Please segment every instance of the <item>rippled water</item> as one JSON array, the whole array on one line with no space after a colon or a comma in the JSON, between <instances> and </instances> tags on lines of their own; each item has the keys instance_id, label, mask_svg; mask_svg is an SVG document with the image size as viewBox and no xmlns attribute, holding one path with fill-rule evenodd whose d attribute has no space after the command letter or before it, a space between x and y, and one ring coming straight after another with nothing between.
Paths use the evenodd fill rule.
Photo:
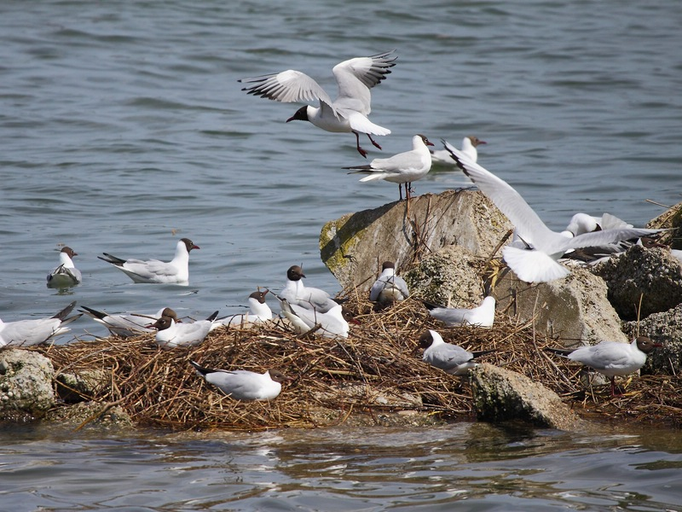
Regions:
<instances>
[{"instance_id":1,"label":"rippled water","mask_svg":"<svg viewBox=\"0 0 682 512\"><path fill-rule=\"evenodd\" d=\"M680 438L660 432L630 435L582 435L489 426L482 424L462 424L450 427L413 431L386 428L329 430L304 432L294 430L255 434L173 435L93 437L83 433L75 436L38 431L23 432L0 448L0 495L4 509L9 510L309 510L452 510L456 505L466 510L545 510L570 508L580 510L679 510L679 479L682 466Z\"/></svg>"},{"instance_id":2,"label":"rippled water","mask_svg":"<svg viewBox=\"0 0 682 512\"><path fill-rule=\"evenodd\" d=\"M664 210L645 199L672 205L680 200L680 137L682 66L679 57L682 4L676 0L638 2L604 1L366 2L242 1L90 2L37 0L0 2L0 237L0 317L7 320L52 314L71 301L110 311L154 310L167 305L196 317L232 312L257 285L280 289L287 266L303 262L310 283L337 292L338 285L319 260L317 241L323 222L349 212L376 207L396 199L395 184L360 184L341 167L360 163L352 135L324 133L305 123L283 123L298 108L244 95L236 79L294 67L319 78L333 95L330 67L343 59L396 48L399 60L387 80L374 90L372 120L394 131L370 157L385 156L407 149L414 132L458 143L466 133L487 139L478 161L513 184L553 228L562 228L575 211L610 212L640 226ZM13 450L11 485L2 477L3 499L66 510L86 502L106 508L231 508L380 508L387 503L446 508L451 501L476 497L480 508L570 506L615 507L629 501L631 488L647 502L674 503L664 491L671 454L612 444L558 448L534 455L522 443L520 458L465 461L466 443L475 442L467 426L438 432L454 449L452 458L439 459L440 443L422 439L422 433L375 433L359 454L349 441L326 446L318 434L296 434L320 447L318 452L284 434L252 436L238 442L141 439L46 437L13 431L0 435L5 452ZM170 258L176 239L187 235L202 248L192 254L190 287L137 285L95 257L105 251L121 256ZM85 282L65 297L45 287L44 275L57 264L58 243L73 246ZM415 187L418 193L439 192L465 183L460 174L438 167ZM77 334L102 332L83 318L72 326ZM408 444L398 457L381 443ZM557 446L554 435L535 434L543 445ZM304 471L309 455L323 477ZM576 465L567 478L560 472L568 460ZM416 476L405 476L395 468L415 467ZM339 493L349 498L335 506Z\"/></svg>"}]
</instances>

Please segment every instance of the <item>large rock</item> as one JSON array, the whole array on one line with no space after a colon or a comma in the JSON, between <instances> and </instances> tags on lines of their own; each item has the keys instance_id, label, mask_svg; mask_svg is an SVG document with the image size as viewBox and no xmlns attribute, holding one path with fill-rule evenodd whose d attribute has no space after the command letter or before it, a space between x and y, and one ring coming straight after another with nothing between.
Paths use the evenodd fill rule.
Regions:
<instances>
[{"instance_id":1,"label":"large rock","mask_svg":"<svg viewBox=\"0 0 682 512\"><path fill-rule=\"evenodd\" d=\"M51 361L39 353L33 351L20 349L9 349L0 351L0 417L7 419L17 419L27 416L38 416L54 405L55 399L52 382L54 375L54 368Z\"/></svg>"},{"instance_id":2,"label":"large rock","mask_svg":"<svg viewBox=\"0 0 682 512\"><path fill-rule=\"evenodd\" d=\"M511 226L507 218L480 192L468 190L444 191L439 195L425 194L408 201L394 202L375 209L349 214L325 224L320 235L321 259L344 288L358 287L362 291L368 290L380 270L382 262L387 260L395 262L397 269L405 269L424 255L450 245L460 245L474 254L485 255L491 253Z\"/></svg>"},{"instance_id":3,"label":"large rock","mask_svg":"<svg viewBox=\"0 0 682 512\"><path fill-rule=\"evenodd\" d=\"M479 419L486 421L522 420L538 426L570 431L583 429L585 424L567 405L563 403L558 395L541 384L533 381L524 375L484 363L472 371L472 388L475 406Z\"/></svg>"},{"instance_id":4,"label":"large rock","mask_svg":"<svg viewBox=\"0 0 682 512\"><path fill-rule=\"evenodd\" d=\"M519 280L512 271L505 271L502 277L497 283L493 291L497 301L497 312L503 311L523 322L533 320L536 329L541 333L552 337L559 336L569 345L575 345L580 341L591 344L604 340L619 341L628 341L626 335L622 332L620 319L607 298L607 289L604 281L584 268L575 267L567 277L547 283L531 284Z\"/></svg>"},{"instance_id":5,"label":"large rock","mask_svg":"<svg viewBox=\"0 0 682 512\"><path fill-rule=\"evenodd\" d=\"M666 311L682 302L682 264L665 249L659 248L645 248L635 244L623 254L615 257L598 266L594 271L606 281L609 290L608 298L622 319L631 320L637 319L640 306L639 318L644 318L653 313Z\"/></svg>"},{"instance_id":6,"label":"large rock","mask_svg":"<svg viewBox=\"0 0 682 512\"><path fill-rule=\"evenodd\" d=\"M469 308L478 306L484 296L484 278L482 274L484 270L485 258L473 254L464 247L453 245L442 249L423 258L419 264L403 275L410 289L412 295L416 295L431 303L444 306Z\"/></svg>"},{"instance_id":7,"label":"large rock","mask_svg":"<svg viewBox=\"0 0 682 512\"><path fill-rule=\"evenodd\" d=\"M682 303L667 311L652 314L640 321L632 321L624 323L624 329L631 337L635 337L638 333L650 337L654 342L661 343L663 347L656 349L648 355L646 364L642 369L642 373L652 373L679 374L682 369Z\"/></svg>"}]
</instances>

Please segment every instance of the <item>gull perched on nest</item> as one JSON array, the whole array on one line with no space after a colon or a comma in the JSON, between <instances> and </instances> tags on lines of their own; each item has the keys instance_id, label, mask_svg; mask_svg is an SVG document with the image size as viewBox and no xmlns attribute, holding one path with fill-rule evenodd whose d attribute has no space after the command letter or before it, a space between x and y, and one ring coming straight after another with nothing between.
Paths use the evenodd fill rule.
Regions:
<instances>
[{"instance_id":1,"label":"gull perched on nest","mask_svg":"<svg viewBox=\"0 0 682 512\"><path fill-rule=\"evenodd\" d=\"M197 374L232 398L239 400L251 401L260 400L270 400L275 398L281 393L281 383L289 379L277 370L269 370L262 374L245 370L225 370L204 368L194 361L189 362L196 370Z\"/></svg>"},{"instance_id":2,"label":"gull perched on nest","mask_svg":"<svg viewBox=\"0 0 682 512\"><path fill-rule=\"evenodd\" d=\"M465 308L458 308L436 307L428 303L424 303L429 310L429 314L433 317L444 322L448 326L459 326L468 325L486 328L492 327L494 320L496 299L491 296L487 296L483 300L480 306L471 309Z\"/></svg>"},{"instance_id":3,"label":"gull perched on nest","mask_svg":"<svg viewBox=\"0 0 682 512\"><path fill-rule=\"evenodd\" d=\"M581 363L610 378L611 384L611 395L615 397L615 376L627 375L639 370L645 363L648 354L662 345L654 342L646 336L638 336L630 343L624 343L612 341L603 341L595 345L570 349L558 348L545 348L549 351L563 356L573 361Z\"/></svg>"},{"instance_id":4,"label":"gull perched on nest","mask_svg":"<svg viewBox=\"0 0 682 512\"><path fill-rule=\"evenodd\" d=\"M441 369L450 374L459 376L464 375L472 368L478 365L473 359L485 354L495 352L495 350L487 350L470 352L457 345L445 343L440 334L433 330L428 330L419 338L420 346L424 349L423 360L433 366Z\"/></svg>"}]
</instances>

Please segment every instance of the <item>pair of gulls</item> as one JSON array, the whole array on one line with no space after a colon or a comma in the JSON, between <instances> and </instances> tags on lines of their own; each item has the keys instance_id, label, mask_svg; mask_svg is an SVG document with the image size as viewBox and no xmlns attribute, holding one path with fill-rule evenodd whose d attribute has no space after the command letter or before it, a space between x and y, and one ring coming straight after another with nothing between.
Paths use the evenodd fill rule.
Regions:
<instances>
[{"instance_id":1,"label":"pair of gulls","mask_svg":"<svg viewBox=\"0 0 682 512\"><path fill-rule=\"evenodd\" d=\"M504 260L520 279L526 282L548 282L565 277L571 272L557 261L566 254L579 249L602 246L632 239L655 235L659 230L633 228L626 224L618 224L614 227L607 226L598 231L589 230L589 225L582 216L569 223L569 228L576 231L557 232L550 230L516 190L507 183L484 168L455 147L443 141L445 147L460 168L512 223L515 229L515 239L502 250Z\"/></svg>"},{"instance_id":2,"label":"pair of gulls","mask_svg":"<svg viewBox=\"0 0 682 512\"><path fill-rule=\"evenodd\" d=\"M146 260L132 259L123 259L104 252L99 258L111 264L126 274L136 283L148 283L189 285L189 253L194 249L200 249L189 238L182 238L176 245L175 255L171 261L166 262L155 259ZM47 286L51 288L66 289L82 283L82 275L73 262L73 257L78 255L74 250L65 245L60 252L60 264L47 275Z\"/></svg>"},{"instance_id":3,"label":"pair of gulls","mask_svg":"<svg viewBox=\"0 0 682 512\"><path fill-rule=\"evenodd\" d=\"M297 120L308 121L317 127L330 132L353 133L356 138L356 149L365 159L368 153L360 146L359 137L360 133L366 134L372 144L380 150L381 146L371 136L387 136L392 131L371 122L368 117L371 111L371 89L383 81L390 72L397 58L393 50L366 57L357 57L342 62L333 67L332 72L338 86L338 94L335 100L312 78L306 74L293 69L271 74L238 80L247 85L242 90L252 95L281 102L302 102L318 100L319 106L306 105L298 109L286 122ZM421 179L429 172L433 160L444 161L443 155L432 155L428 147L433 145L425 135L417 134L412 139L412 150L400 153L388 158L376 158L368 165L345 167L353 172L368 174L360 182L382 180L398 183L401 201L403 185L407 200L410 196L412 182ZM475 138L465 138L463 150L470 151L483 142Z\"/></svg>"},{"instance_id":4,"label":"pair of gulls","mask_svg":"<svg viewBox=\"0 0 682 512\"><path fill-rule=\"evenodd\" d=\"M625 343L610 341L604 341L592 346L585 346L578 348L547 348L547 350L565 357L572 361L580 363L610 378L612 396L616 396L615 383L615 377L627 375L635 372L642 368L646 361L647 355L662 345L654 342L649 338L644 336L636 336L631 343ZM424 361L453 375L462 376L477 365L476 358L494 352L496 350L468 351L457 345L446 343L438 332L430 329L420 337L419 344L424 349L423 356Z\"/></svg>"}]
</instances>

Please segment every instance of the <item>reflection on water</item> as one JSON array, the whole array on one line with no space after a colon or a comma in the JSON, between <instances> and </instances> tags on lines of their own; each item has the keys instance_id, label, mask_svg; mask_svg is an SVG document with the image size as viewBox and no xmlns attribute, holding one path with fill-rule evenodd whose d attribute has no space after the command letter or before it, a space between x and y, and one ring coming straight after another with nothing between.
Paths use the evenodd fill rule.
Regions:
<instances>
[{"instance_id":1,"label":"reflection on water","mask_svg":"<svg viewBox=\"0 0 682 512\"><path fill-rule=\"evenodd\" d=\"M682 437L677 433L654 431L636 435L611 432L587 435L469 423L428 429L346 428L307 431L289 430L250 434L217 433L164 435L156 431L127 436L80 433L75 436L66 431L49 427L7 428L2 432L0 495L7 510L68 510L81 506L151 510L270 510L377 510L404 506L421 510L447 510L463 500L472 510L545 510L550 507L594 509L619 507L623 510L675 510L679 501L678 484L682 460Z\"/></svg>"}]
</instances>

